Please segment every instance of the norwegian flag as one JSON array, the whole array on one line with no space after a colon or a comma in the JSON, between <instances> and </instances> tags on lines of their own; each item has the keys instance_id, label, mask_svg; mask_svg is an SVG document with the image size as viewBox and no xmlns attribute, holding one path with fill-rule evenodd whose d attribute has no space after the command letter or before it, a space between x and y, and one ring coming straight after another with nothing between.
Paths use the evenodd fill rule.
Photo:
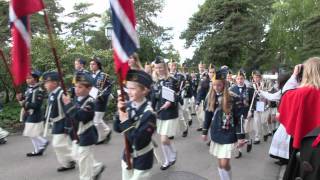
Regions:
<instances>
[{"instance_id":1,"label":"norwegian flag","mask_svg":"<svg viewBox=\"0 0 320 180\"><path fill-rule=\"evenodd\" d=\"M11 31L13 42L13 46L11 49L11 53L12 59L11 68L12 74L14 78L14 84L19 85L23 83L30 72L30 55L29 53L31 45L30 28L28 15L32 14L44 9L44 5L42 0L11 0L9 7L9 15L11 26Z\"/></svg>"},{"instance_id":2,"label":"norwegian flag","mask_svg":"<svg viewBox=\"0 0 320 180\"><path fill-rule=\"evenodd\" d=\"M133 2L132 0L110 0L112 15L113 32L112 37L112 44L114 53L113 54L116 72L120 74L121 80L124 80L129 69L128 62L129 58L139 47L139 42L137 33L135 28L136 24L135 12Z\"/></svg>"}]
</instances>

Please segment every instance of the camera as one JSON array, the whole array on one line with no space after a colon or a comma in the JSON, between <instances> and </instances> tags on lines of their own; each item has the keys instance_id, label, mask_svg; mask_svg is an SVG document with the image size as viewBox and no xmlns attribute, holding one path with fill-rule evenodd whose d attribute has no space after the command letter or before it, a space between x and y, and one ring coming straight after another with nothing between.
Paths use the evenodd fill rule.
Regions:
<instances>
[{"instance_id":1,"label":"camera","mask_svg":"<svg viewBox=\"0 0 320 180\"><path fill-rule=\"evenodd\" d=\"M297 81L300 83L302 80L304 67L302 65L299 73L297 76Z\"/></svg>"}]
</instances>

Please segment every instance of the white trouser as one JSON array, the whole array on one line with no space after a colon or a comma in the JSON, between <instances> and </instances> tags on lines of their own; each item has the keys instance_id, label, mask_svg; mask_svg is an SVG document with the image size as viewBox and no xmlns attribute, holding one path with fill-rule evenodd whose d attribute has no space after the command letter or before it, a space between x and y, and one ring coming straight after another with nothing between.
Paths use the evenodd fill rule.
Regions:
<instances>
[{"instance_id":1,"label":"white trouser","mask_svg":"<svg viewBox=\"0 0 320 180\"><path fill-rule=\"evenodd\" d=\"M46 143L49 141L44 138L40 136L37 137L31 137L31 140L34 147L34 152L37 153L39 152L39 150L43 149L46 144Z\"/></svg>"},{"instance_id":2,"label":"white trouser","mask_svg":"<svg viewBox=\"0 0 320 180\"><path fill-rule=\"evenodd\" d=\"M254 134L255 140L260 140L260 138L264 135L266 135L268 131L268 124L267 120L268 112L266 111L262 112L254 111L254 120L253 124Z\"/></svg>"},{"instance_id":3,"label":"white trouser","mask_svg":"<svg viewBox=\"0 0 320 180\"><path fill-rule=\"evenodd\" d=\"M201 102L197 110L196 115L197 113L197 118L199 123L199 127L202 128L203 127L204 119L204 112L203 105Z\"/></svg>"},{"instance_id":4,"label":"white trouser","mask_svg":"<svg viewBox=\"0 0 320 180\"><path fill-rule=\"evenodd\" d=\"M134 169L128 170L127 167L126 163L122 160L121 164L122 170L122 180L150 180L151 173L151 169L149 170L140 170Z\"/></svg>"},{"instance_id":5,"label":"white trouser","mask_svg":"<svg viewBox=\"0 0 320 180\"><path fill-rule=\"evenodd\" d=\"M7 137L9 134L9 132L5 130L0 127L0 139Z\"/></svg>"},{"instance_id":6,"label":"white trouser","mask_svg":"<svg viewBox=\"0 0 320 180\"><path fill-rule=\"evenodd\" d=\"M95 176L100 172L103 167L103 165L101 162L97 162L94 158L93 151L93 147L92 145L90 146L79 146L78 149L78 155L79 159L78 160L80 176L80 180L93 180L94 176Z\"/></svg>"},{"instance_id":7,"label":"white trouser","mask_svg":"<svg viewBox=\"0 0 320 180\"><path fill-rule=\"evenodd\" d=\"M179 105L179 110L178 108L179 114L179 122L180 128L182 131L186 131L188 128L187 122L184 115L184 111L181 105Z\"/></svg>"},{"instance_id":8,"label":"white trouser","mask_svg":"<svg viewBox=\"0 0 320 180\"><path fill-rule=\"evenodd\" d=\"M191 114L195 114L196 113L195 108L195 97L192 97L190 100L190 102Z\"/></svg>"},{"instance_id":9,"label":"white trouser","mask_svg":"<svg viewBox=\"0 0 320 180\"><path fill-rule=\"evenodd\" d=\"M98 133L98 142L100 142L104 140L110 132L111 130L109 126L103 121L103 119L105 112L95 112L95 115L93 121Z\"/></svg>"},{"instance_id":10,"label":"white trouser","mask_svg":"<svg viewBox=\"0 0 320 180\"><path fill-rule=\"evenodd\" d=\"M184 103L182 107L183 111L183 113L185 120L189 121L193 118L191 117L192 109L191 98L184 98L183 101L184 99Z\"/></svg>"},{"instance_id":11,"label":"white trouser","mask_svg":"<svg viewBox=\"0 0 320 180\"><path fill-rule=\"evenodd\" d=\"M52 143L53 148L56 154L58 162L64 167L69 167L70 162L75 160L74 159L72 156L72 144L71 140L69 136L65 134L53 134Z\"/></svg>"}]
</instances>

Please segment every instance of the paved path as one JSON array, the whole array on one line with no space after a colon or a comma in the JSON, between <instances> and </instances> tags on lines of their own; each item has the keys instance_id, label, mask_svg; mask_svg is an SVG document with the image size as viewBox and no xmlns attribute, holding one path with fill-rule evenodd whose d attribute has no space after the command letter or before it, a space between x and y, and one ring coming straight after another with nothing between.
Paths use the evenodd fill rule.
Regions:
<instances>
[{"instance_id":1,"label":"paved path","mask_svg":"<svg viewBox=\"0 0 320 180\"><path fill-rule=\"evenodd\" d=\"M13 135L8 138L8 143L0 146L0 180L78 180L78 169L71 171L62 173L58 173L55 169L59 166L56 159L51 146L42 157L28 158L24 155L32 150L31 142L28 138L17 135ZM208 152L208 146L200 140L200 133L195 130L195 127L192 127L187 138L175 137L175 144L178 150L178 159L175 166L164 172L159 169L160 164L155 164L153 170L154 176L153 180L174 180L183 179L200 176L206 179L215 180L219 180L217 169L217 161ZM269 138L269 142L254 146L251 154L243 153L242 159L232 159L232 168L233 180L277 180L280 169L279 166L275 165L273 160L267 154L271 139ZM95 147L95 155L97 159L104 162L107 168L103 174L101 180L121 180L121 175L120 158L123 146L123 139L121 135L113 133L112 139L109 144L100 145ZM184 172L193 173L186 176ZM161 156L160 148L156 149ZM157 142L160 137L156 136Z\"/></svg>"}]
</instances>

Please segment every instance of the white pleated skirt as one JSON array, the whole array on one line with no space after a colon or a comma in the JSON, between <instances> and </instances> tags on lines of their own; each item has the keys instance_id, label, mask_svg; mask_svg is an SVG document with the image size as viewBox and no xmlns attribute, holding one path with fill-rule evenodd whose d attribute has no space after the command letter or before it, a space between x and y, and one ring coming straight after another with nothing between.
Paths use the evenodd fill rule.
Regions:
<instances>
[{"instance_id":1,"label":"white pleated skirt","mask_svg":"<svg viewBox=\"0 0 320 180\"><path fill-rule=\"evenodd\" d=\"M278 128L273 137L269 151L269 154L286 159L289 159L289 153L290 139L290 135L287 134L286 130L282 124L280 124L279 128Z\"/></svg>"},{"instance_id":2,"label":"white pleated skirt","mask_svg":"<svg viewBox=\"0 0 320 180\"><path fill-rule=\"evenodd\" d=\"M44 128L44 124L43 122L35 123L31 123L27 122L26 121L25 126L23 133L23 136L30 137L37 137L42 135Z\"/></svg>"},{"instance_id":3,"label":"white pleated skirt","mask_svg":"<svg viewBox=\"0 0 320 180\"><path fill-rule=\"evenodd\" d=\"M157 119L157 133L160 135L165 135L171 137L169 136L174 136L178 133L179 129L179 119L177 118L174 119L164 120Z\"/></svg>"},{"instance_id":4,"label":"white pleated skirt","mask_svg":"<svg viewBox=\"0 0 320 180\"><path fill-rule=\"evenodd\" d=\"M210 145L210 149L209 150L210 154L211 154L219 159L224 159L222 158L231 159L233 150L235 146L235 144L234 143L230 144L221 144L211 141Z\"/></svg>"},{"instance_id":5,"label":"white pleated skirt","mask_svg":"<svg viewBox=\"0 0 320 180\"><path fill-rule=\"evenodd\" d=\"M270 114L272 115L276 115L277 111L277 108L270 108Z\"/></svg>"}]
</instances>

